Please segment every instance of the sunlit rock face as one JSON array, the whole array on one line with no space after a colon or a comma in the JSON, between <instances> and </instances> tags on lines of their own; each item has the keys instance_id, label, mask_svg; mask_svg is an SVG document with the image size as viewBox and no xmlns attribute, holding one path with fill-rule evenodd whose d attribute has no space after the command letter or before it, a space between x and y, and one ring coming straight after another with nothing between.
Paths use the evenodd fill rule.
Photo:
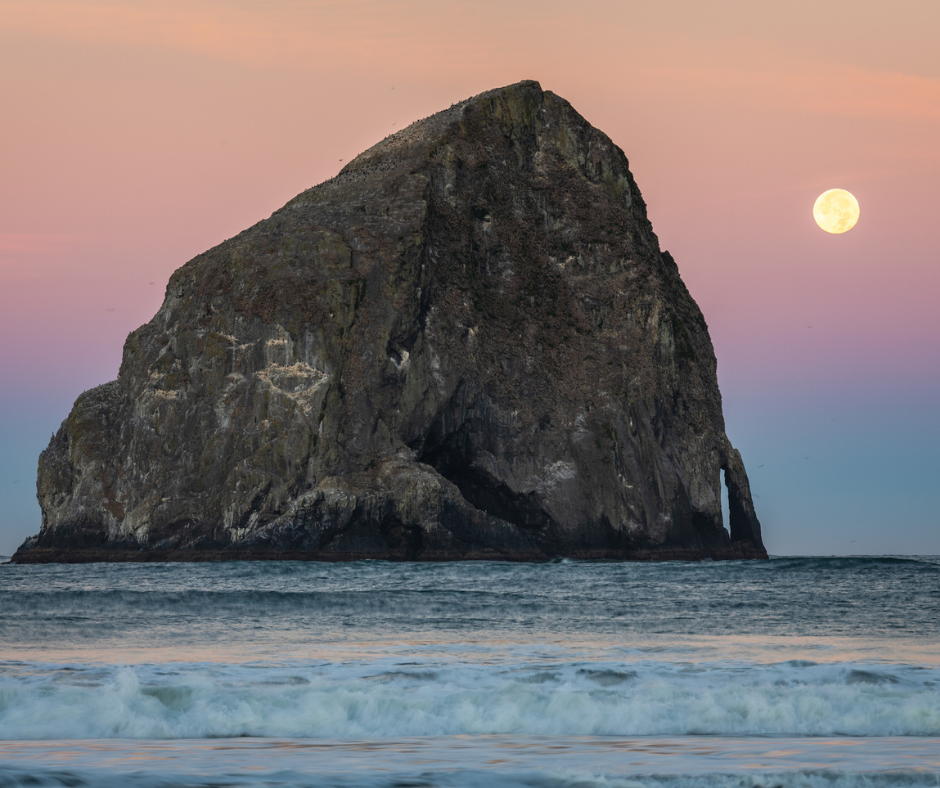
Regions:
<instances>
[{"instance_id":1,"label":"sunlit rock face","mask_svg":"<svg viewBox=\"0 0 940 788\"><path fill-rule=\"evenodd\" d=\"M336 177L301 194L268 219L190 261L172 276L160 312L127 338L119 379L84 393L39 460L38 493L43 515L41 533L19 549L16 561L181 560L236 558L544 559L555 556L641 559L766 557L743 463L725 435L714 353L703 316L687 291L671 256L660 250L624 153L562 99L530 81L476 96L392 135L354 160ZM730 533L722 526L720 469L730 489Z\"/></svg>"}]
</instances>

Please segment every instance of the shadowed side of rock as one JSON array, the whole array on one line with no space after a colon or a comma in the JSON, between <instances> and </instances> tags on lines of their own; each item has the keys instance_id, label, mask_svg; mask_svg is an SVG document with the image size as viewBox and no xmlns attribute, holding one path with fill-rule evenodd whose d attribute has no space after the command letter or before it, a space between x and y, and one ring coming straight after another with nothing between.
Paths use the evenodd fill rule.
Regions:
<instances>
[{"instance_id":1,"label":"shadowed side of rock","mask_svg":"<svg viewBox=\"0 0 940 788\"><path fill-rule=\"evenodd\" d=\"M743 463L725 435L715 358L704 318L683 284L672 256L660 251L623 152L562 99L529 81L477 96L391 136L352 161L338 176L301 194L273 216L189 262L173 275L158 315L127 338L119 379L83 394L39 461L38 495L44 518L40 534L19 548L15 561L291 559L344 560L363 558L405 560L593 558L672 559L766 557ZM720 471L724 470L731 504L728 530L721 518Z\"/></svg>"}]
</instances>

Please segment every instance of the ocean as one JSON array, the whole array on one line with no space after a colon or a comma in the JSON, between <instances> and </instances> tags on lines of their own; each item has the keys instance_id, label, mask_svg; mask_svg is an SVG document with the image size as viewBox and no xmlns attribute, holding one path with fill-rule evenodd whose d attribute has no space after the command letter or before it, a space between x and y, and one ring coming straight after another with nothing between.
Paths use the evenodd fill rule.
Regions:
<instances>
[{"instance_id":1,"label":"ocean","mask_svg":"<svg viewBox=\"0 0 940 788\"><path fill-rule=\"evenodd\" d=\"M561 561L546 563L355 563L243 562L199 564L0 565L0 786L569 786L729 786L940 786L940 558L782 558L761 562L639 563Z\"/></svg>"}]
</instances>

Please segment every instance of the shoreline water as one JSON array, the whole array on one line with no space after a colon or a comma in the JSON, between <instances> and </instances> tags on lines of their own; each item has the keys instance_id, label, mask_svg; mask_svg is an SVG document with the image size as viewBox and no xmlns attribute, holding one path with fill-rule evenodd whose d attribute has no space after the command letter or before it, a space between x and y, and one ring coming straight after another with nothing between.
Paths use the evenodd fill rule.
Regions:
<instances>
[{"instance_id":1,"label":"shoreline water","mask_svg":"<svg viewBox=\"0 0 940 788\"><path fill-rule=\"evenodd\" d=\"M937 785L940 772L940 739L760 739L670 738L524 737L433 737L420 739L326 741L320 740L219 739L178 742L75 742L70 745L29 742L13 745L0 743L0 784L7 786L162 786L367 786L384 787L477 786L494 785L539 788L600 788L604 786L674 788L698 786L782 788L814 786L851 787Z\"/></svg>"},{"instance_id":2,"label":"shoreline water","mask_svg":"<svg viewBox=\"0 0 940 788\"><path fill-rule=\"evenodd\" d=\"M142 785L523 786L823 786L940 785L940 558L782 558L760 563L634 564L575 562L544 564L263 564L2 566L0 583L0 785Z\"/></svg>"}]
</instances>

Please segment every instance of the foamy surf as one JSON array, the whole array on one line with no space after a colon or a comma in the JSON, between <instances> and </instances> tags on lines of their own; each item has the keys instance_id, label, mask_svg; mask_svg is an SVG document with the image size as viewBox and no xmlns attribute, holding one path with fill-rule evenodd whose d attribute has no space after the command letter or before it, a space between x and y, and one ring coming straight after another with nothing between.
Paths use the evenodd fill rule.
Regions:
<instances>
[{"instance_id":1,"label":"foamy surf","mask_svg":"<svg viewBox=\"0 0 940 788\"><path fill-rule=\"evenodd\" d=\"M411 659L363 663L209 664L176 663L130 666L91 666L8 663L0 666L0 738L41 740L114 738L169 739L230 737L357 738L458 735L651 736L708 735L739 736L940 736L940 668L793 661L780 664L629 662L520 663L454 662L421 659L418 647Z\"/></svg>"}]
</instances>

